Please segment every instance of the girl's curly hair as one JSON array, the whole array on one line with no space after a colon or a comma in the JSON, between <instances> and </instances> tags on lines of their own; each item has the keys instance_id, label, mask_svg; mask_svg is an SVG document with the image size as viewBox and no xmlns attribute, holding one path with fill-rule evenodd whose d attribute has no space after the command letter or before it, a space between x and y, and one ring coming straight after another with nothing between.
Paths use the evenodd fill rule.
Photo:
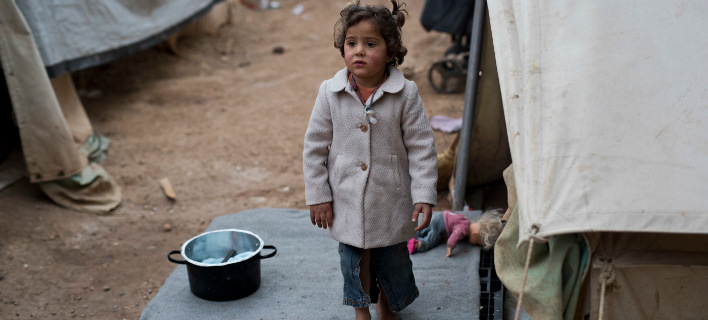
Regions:
<instances>
[{"instance_id":1,"label":"girl's curly hair","mask_svg":"<svg viewBox=\"0 0 708 320\"><path fill-rule=\"evenodd\" d=\"M356 1L346 6L340 13L340 19L336 22L334 30L334 47L338 49L344 58L344 46L346 34L348 28L362 21L371 21L381 34L386 44L387 52L387 57L393 59L386 65L397 66L403 63L404 58L408 51L403 44L402 40L401 29L405 22L405 18L408 13L405 7L405 3L400 4L395 0L391 0L393 7L391 11L382 5L373 6L369 5L364 6L360 4L360 0Z\"/></svg>"}]
</instances>

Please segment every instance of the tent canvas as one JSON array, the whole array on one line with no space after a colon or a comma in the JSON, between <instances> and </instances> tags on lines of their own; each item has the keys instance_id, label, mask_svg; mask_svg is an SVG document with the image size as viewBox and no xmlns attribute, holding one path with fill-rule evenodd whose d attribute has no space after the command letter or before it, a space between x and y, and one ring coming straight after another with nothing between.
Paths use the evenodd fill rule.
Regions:
<instances>
[{"instance_id":1,"label":"tent canvas","mask_svg":"<svg viewBox=\"0 0 708 320\"><path fill-rule=\"evenodd\" d=\"M708 127L703 123L708 116L708 66L705 62L708 40L702 33L708 26L704 17L708 10L707 2L661 1L595 1L587 2L506 0L489 2L490 17L509 140L515 172L519 206L520 241L528 240L533 226L537 226L539 237L568 233L608 231L637 232L708 233L708 214L706 210L708 186Z\"/></svg>"},{"instance_id":2,"label":"tent canvas","mask_svg":"<svg viewBox=\"0 0 708 320\"><path fill-rule=\"evenodd\" d=\"M708 171L708 128L703 123L708 115L708 67L704 60L708 39L701 35L708 25L704 17L708 11L708 3L679 1L598 1L588 2L503 0L489 2L489 14L515 176L518 203L514 228L506 227L498 245L495 263L500 278L510 291L518 295L522 289L527 294L523 306L533 318L573 319L578 317L603 318L703 318L706 308L700 298L708 280L708 213L705 209ZM567 250L554 252L562 238L579 234L588 248L587 260L569 254ZM540 268L549 260L565 278L572 272L583 277L582 283L554 282ZM531 253L528 286L521 285L527 248ZM542 313L551 308L534 308L529 302L553 304L554 312ZM567 300L566 287L572 287L574 298ZM566 308L577 303L579 308Z\"/></svg>"}]
</instances>

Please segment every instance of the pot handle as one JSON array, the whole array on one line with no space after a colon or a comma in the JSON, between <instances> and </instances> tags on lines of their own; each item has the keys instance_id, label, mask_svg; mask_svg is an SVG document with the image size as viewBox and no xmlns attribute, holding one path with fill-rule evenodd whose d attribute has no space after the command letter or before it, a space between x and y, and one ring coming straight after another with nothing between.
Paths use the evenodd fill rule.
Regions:
<instances>
[{"instance_id":1,"label":"pot handle","mask_svg":"<svg viewBox=\"0 0 708 320\"><path fill-rule=\"evenodd\" d=\"M181 264L187 264L187 261L185 260L177 260L172 258L171 255L179 253L181 253L181 251L179 250L172 250L167 256L168 260L174 263Z\"/></svg>"},{"instance_id":2,"label":"pot handle","mask_svg":"<svg viewBox=\"0 0 708 320\"><path fill-rule=\"evenodd\" d=\"M269 254L264 256L259 254L259 256L257 256L261 259L266 259L274 256L277 252L277 250L275 246L269 245L264 245L263 248L266 249L270 249L274 250L273 252Z\"/></svg>"}]
</instances>

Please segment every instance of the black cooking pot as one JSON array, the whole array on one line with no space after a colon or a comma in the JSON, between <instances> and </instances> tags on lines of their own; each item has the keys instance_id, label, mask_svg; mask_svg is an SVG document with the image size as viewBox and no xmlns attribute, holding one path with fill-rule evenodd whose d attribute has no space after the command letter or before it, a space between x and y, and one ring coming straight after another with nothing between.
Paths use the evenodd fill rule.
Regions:
<instances>
[{"instance_id":1,"label":"black cooking pot","mask_svg":"<svg viewBox=\"0 0 708 320\"><path fill-rule=\"evenodd\" d=\"M264 245L262 239L257 235L248 231L233 229L223 229L204 233L194 237L183 244L181 251L177 250L171 251L168 255L168 260L174 263L187 265L188 277L192 293L201 298L214 301L228 301L245 297L253 293L259 288L261 279L260 260L272 257L277 253L277 249L270 245ZM260 254L262 248L273 249L272 253L264 256ZM185 260L175 260L170 256L179 252Z\"/></svg>"}]
</instances>

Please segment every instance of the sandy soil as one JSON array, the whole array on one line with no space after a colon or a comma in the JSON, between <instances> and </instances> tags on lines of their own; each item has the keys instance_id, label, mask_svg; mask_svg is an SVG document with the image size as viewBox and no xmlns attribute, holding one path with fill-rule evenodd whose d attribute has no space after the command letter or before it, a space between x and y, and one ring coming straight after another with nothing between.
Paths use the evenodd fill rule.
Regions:
<instances>
[{"instance_id":1,"label":"sandy soil","mask_svg":"<svg viewBox=\"0 0 708 320\"><path fill-rule=\"evenodd\" d=\"M179 54L174 54L162 45L109 64L77 73L74 79L78 89L92 93L82 99L96 131L112 139L109 155L103 165L123 188L124 200L121 206L107 216L66 210L54 204L34 185L23 179L0 193L0 319L56 319L79 318L104 319L136 319L175 267L165 258L169 251L179 249L184 241L204 231L214 217L253 208L278 207L305 209L301 157L303 138L319 84L345 65L332 43L332 28L345 1L281 0L282 8L264 11L251 11L237 4L233 12L233 23L222 27L218 35L189 36L179 40ZM439 95L433 90L427 80L427 67L441 56L450 43L449 35L426 31L418 24L424 0L406 0L410 16L404 28L404 40L410 51L403 66L416 71L412 78L418 84L428 115L462 116L464 94ZM169 177L179 199L173 202L166 198L157 182L164 177ZM441 153L452 143L453 135L436 132L436 146ZM290 11L297 3L306 6L303 15L295 15ZM450 208L442 193L439 210ZM274 47L283 47L283 54L274 53Z\"/></svg>"}]
</instances>

